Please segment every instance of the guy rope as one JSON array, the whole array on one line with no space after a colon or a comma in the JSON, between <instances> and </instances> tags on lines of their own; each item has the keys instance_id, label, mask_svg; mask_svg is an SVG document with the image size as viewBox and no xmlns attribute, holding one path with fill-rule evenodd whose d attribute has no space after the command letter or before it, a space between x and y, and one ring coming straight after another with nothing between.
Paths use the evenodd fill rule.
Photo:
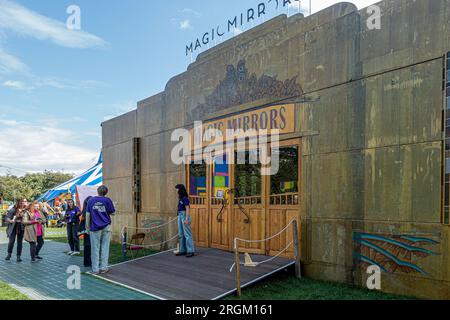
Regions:
<instances>
[{"instance_id":1,"label":"guy rope","mask_svg":"<svg viewBox=\"0 0 450 320\"><path fill-rule=\"evenodd\" d=\"M257 267L261 265L272 261L276 259L285 253L292 245L294 249L296 278L301 278L301 272L300 253L298 231L298 224L296 219L292 219L286 227L276 234L264 239L256 240L249 240L243 239L236 237L234 240L234 245L235 261L230 270L231 273L235 267L236 269L236 287L238 296L242 296L241 283L241 271L241 266L248 267ZM245 255L245 263L241 263L240 258L239 242L248 243L263 243L274 239L279 237L289 230L290 227L292 227L293 235L293 240L282 250L275 256L269 258L263 261L253 262L249 254L244 251Z\"/></svg>"}]
</instances>

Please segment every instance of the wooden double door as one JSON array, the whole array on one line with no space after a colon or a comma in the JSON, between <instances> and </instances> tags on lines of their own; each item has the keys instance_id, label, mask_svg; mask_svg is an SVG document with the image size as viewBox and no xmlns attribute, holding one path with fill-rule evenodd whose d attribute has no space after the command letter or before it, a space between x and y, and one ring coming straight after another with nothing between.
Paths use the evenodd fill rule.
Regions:
<instances>
[{"instance_id":1,"label":"wooden double door","mask_svg":"<svg viewBox=\"0 0 450 320\"><path fill-rule=\"evenodd\" d=\"M277 170L271 175L267 175L268 168L261 166L259 150L251 149L244 152L229 150L220 153L210 154L208 161L193 163L187 168L187 183L191 201L192 226L196 245L202 247L208 247L230 251L234 246L234 241L236 237L243 239L256 240L267 238L283 229L292 219L300 216L300 141L296 139L281 143L279 149L271 151L278 154L271 154L272 160L280 162ZM250 253L269 255L279 254L293 238L290 230L281 236L269 241L264 242L246 243L240 242L239 247ZM287 251L286 256L293 255L292 247Z\"/></svg>"}]
</instances>

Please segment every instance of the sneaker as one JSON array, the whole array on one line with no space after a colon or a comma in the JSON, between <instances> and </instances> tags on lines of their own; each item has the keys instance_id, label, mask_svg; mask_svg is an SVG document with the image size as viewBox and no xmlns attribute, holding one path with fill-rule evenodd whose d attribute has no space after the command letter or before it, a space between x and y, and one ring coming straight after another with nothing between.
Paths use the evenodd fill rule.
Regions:
<instances>
[{"instance_id":1,"label":"sneaker","mask_svg":"<svg viewBox=\"0 0 450 320\"><path fill-rule=\"evenodd\" d=\"M8 255L5 259L6 261L10 261L11 260L11 256L9 253Z\"/></svg>"},{"instance_id":2,"label":"sneaker","mask_svg":"<svg viewBox=\"0 0 450 320\"><path fill-rule=\"evenodd\" d=\"M71 255L75 252L72 251L70 251L65 254L70 255Z\"/></svg>"},{"instance_id":3,"label":"sneaker","mask_svg":"<svg viewBox=\"0 0 450 320\"><path fill-rule=\"evenodd\" d=\"M186 257L187 258L191 258L195 256L195 254L193 253L189 253L191 254L187 254Z\"/></svg>"},{"instance_id":4,"label":"sneaker","mask_svg":"<svg viewBox=\"0 0 450 320\"><path fill-rule=\"evenodd\" d=\"M43 258L39 256L36 256L36 259L39 260L43 260Z\"/></svg>"},{"instance_id":5,"label":"sneaker","mask_svg":"<svg viewBox=\"0 0 450 320\"><path fill-rule=\"evenodd\" d=\"M78 256L82 253L78 252L73 252L73 253L69 255L71 256Z\"/></svg>"},{"instance_id":6,"label":"sneaker","mask_svg":"<svg viewBox=\"0 0 450 320\"><path fill-rule=\"evenodd\" d=\"M188 254L184 253L177 253L176 256L178 257L182 256L186 256Z\"/></svg>"},{"instance_id":7,"label":"sneaker","mask_svg":"<svg viewBox=\"0 0 450 320\"><path fill-rule=\"evenodd\" d=\"M106 274L110 272L110 270L108 269L104 270L102 270L101 269L100 274Z\"/></svg>"},{"instance_id":8,"label":"sneaker","mask_svg":"<svg viewBox=\"0 0 450 320\"><path fill-rule=\"evenodd\" d=\"M32 258L31 261L31 263L35 263L39 261L35 258Z\"/></svg>"},{"instance_id":9,"label":"sneaker","mask_svg":"<svg viewBox=\"0 0 450 320\"><path fill-rule=\"evenodd\" d=\"M22 261L21 257L17 257L17 261L18 263L22 262Z\"/></svg>"}]
</instances>

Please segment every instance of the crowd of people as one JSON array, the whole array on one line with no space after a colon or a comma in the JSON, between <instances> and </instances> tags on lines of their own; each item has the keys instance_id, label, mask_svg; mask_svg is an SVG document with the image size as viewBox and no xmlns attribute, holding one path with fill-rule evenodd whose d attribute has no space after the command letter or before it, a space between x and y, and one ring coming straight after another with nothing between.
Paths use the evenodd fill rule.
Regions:
<instances>
[{"instance_id":1,"label":"crowd of people","mask_svg":"<svg viewBox=\"0 0 450 320\"><path fill-rule=\"evenodd\" d=\"M8 211L6 217L8 245L6 261L11 261L14 249L16 247L16 259L18 263L22 262L23 240L29 243L31 263L35 263L43 260L40 254L44 245L45 233L49 218L58 218L67 228L67 237L70 250L67 254L71 256L80 255L80 237L84 238L84 267L92 267L92 274L103 274L108 272L109 249L111 238L111 217L116 213L112 200L107 197L108 191L107 186L102 186L97 189L98 196L89 197L85 200L81 209L70 199L62 203L60 208L51 208L46 201L40 202L30 202L26 199L20 199L12 209Z\"/></svg>"},{"instance_id":2,"label":"crowd of people","mask_svg":"<svg viewBox=\"0 0 450 320\"><path fill-rule=\"evenodd\" d=\"M112 200L107 197L108 191L107 186L102 186L97 189L98 196L86 198L80 210L72 198L62 202L60 207L52 208L46 201L40 202L29 202L25 199L20 199L12 209L6 214L7 234L9 241L6 261L11 261L15 246L17 254L16 258L18 263L22 262L23 239L29 243L31 262L35 263L43 260L40 254L44 245L45 233L49 218L60 220L67 227L67 238L70 249L67 254L71 256L80 256L80 237L84 238L84 266L92 269L92 274L104 274L109 272L108 265L110 245L112 232L111 227L111 217L115 215L115 209ZM195 246L191 226L192 220L190 210L189 196L184 185L177 185L178 197L178 229L180 237L180 249L176 256L185 256L190 258L195 256Z\"/></svg>"}]
</instances>

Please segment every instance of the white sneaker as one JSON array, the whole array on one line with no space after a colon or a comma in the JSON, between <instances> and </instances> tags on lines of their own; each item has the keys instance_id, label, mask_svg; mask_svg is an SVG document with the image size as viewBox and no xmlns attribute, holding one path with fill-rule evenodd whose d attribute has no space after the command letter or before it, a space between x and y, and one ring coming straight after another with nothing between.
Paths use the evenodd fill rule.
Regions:
<instances>
[{"instance_id":1,"label":"white sneaker","mask_svg":"<svg viewBox=\"0 0 450 320\"><path fill-rule=\"evenodd\" d=\"M70 255L73 256L77 256L81 254L80 252L74 252Z\"/></svg>"},{"instance_id":2,"label":"white sneaker","mask_svg":"<svg viewBox=\"0 0 450 320\"><path fill-rule=\"evenodd\" d=\"M68 254L66 255L71 255L75 252L72 251L70 251L66 253Z\"/></svg>"}]
</instances>

